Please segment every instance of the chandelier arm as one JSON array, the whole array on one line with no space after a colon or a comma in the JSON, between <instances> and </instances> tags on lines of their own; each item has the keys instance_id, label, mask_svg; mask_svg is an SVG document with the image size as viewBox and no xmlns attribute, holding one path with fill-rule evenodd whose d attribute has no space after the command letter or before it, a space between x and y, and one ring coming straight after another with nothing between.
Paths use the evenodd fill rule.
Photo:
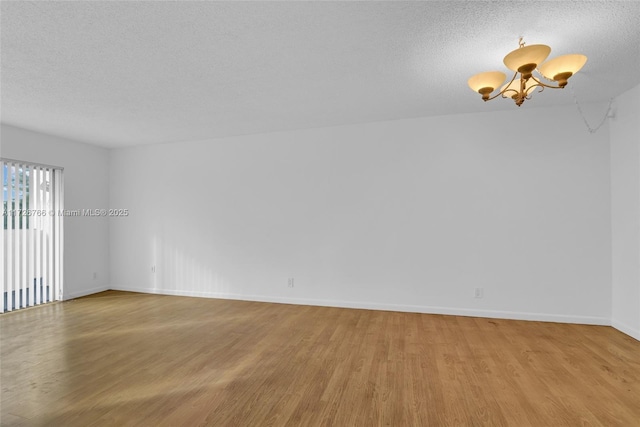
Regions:
<instances>
[{"instance_id":1,"label":"chandelier arm","mask_svg":"<svg viewBox=\"0 0 640 427\"><path fill-rule=\"evenodd\" d=\"M545 87L555 89L561 89L564 87L558 86L554 86L546 84L543 82L539 80L532 75L531 78L538 84L531 86L534 87L539 86L543 88Z\"/></svg>"},{"instance_id":2,"label":"chandelier arm","mask_svg":"<svg viewBox=\"0 0 640 427\"><path fill-rule=\"evenodd\" d=\"M542 92L544 90L545 86L537 84L533 84L528 88L526 89L525 94L527 97L527 99L530 99L530 95L533 93L536 88L539 88L538 93ZM536 81L538 80L533 79Z\"/></svg>"},{"instance_id":3,"label":"chandelier arm","mask_svg":"<svg viewBox=\"0 0 640 427\"><path fill-rule=\"evenodd\" d=\"M514 96L518 94L518 93L516 90L512 89L504 89L506 90L502 92L502 97L505 99L510 99ZM505 95L508 93L513 93L513 95ZM498 95L500 95L499 93Z\"/></svg>"},{"instance_id":4,"label":"chandelier arm","mask_svg":"<svg viewBox=\"0 0 640 427\"><path fill-rule=\"evenodd\" d=\"M485 100L488 101L492 100L502 95L504 97L503 93L504 94L507 90L515 91L512 89L508 89L511 84L516 78L518 74L518 72L515 72L514 75L511 80L505 87L505 89L500 91L499 93L494 96L487 99Z\"/></svg>"}]
</instances>

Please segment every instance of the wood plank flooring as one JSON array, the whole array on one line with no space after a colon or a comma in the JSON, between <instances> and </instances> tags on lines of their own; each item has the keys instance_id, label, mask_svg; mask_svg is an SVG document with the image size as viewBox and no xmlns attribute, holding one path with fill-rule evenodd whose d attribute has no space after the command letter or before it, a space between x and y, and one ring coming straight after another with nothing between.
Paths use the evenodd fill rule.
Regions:
<instances>
[{"instance_id":1,"label":"wood plank flooring","mask_svg":"<svg viewBox=\"0 0 640 427\"><path fill-rule=\"evenodd\" d=\"M1 315L1 425L6 426L457 426L640 426L640 342L608 327L289 305L153 295L109 291L88 297Z\"/></svg>"}]
</instances>

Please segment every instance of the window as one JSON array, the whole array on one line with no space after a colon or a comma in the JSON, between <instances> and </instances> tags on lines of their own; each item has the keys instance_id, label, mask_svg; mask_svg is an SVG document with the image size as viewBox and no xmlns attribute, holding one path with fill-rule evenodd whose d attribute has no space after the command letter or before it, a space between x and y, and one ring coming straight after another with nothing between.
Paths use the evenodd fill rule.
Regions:
<instances>
[{"instance_id":1,"label":"window","mask_svg":"<svg viewBox=\"0 0 640 427\"><path fill-rule=\"evenodd\" d=\"M17 215L17 221L13 222L13 218L9 219L9 213L14 217L18 213L29 210L29 179L30 171L27 169L19 168L16 170L3 163L3 222L4 229L7 230L8 226L14 229L29 228L29 216L23 215Z\"/></svg>"},{"instance_id":2,"label":"window","mask_svg":"<svg viewBox=\"0 0 640 427\"><path fill-rule=\"evenodd\" d=\"M3 225L0 229L1 238L0 253L0 295L4 298L0 303L0 312L8 311L62 299L63 193L62 168L35 164L4 159L0 159L3 186L2 195Z\"/></svg>"}]
</instances>

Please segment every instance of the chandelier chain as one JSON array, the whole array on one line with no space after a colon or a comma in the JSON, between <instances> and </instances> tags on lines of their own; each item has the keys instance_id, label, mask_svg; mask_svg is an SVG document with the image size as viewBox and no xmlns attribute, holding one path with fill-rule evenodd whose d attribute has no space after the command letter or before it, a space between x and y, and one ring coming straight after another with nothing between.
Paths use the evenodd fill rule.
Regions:
<instances>
[{"instance_id":1,"label":"chandelier chain","mask_svg":"<svg viewBox=\"0 0 640 427\"><path fill-rule=\"evenodd\" d=\"M613 98L610 98L607 108L603 117L600 122L595 128L591 127L591 126L586 118L584 113L578 101L572 86L569 86L570 90L572 94L574 102L586 126L590 133L596 133L605 123L607 118L610 117L611 107L612 109Z\"/></svg>"}]
</instances>

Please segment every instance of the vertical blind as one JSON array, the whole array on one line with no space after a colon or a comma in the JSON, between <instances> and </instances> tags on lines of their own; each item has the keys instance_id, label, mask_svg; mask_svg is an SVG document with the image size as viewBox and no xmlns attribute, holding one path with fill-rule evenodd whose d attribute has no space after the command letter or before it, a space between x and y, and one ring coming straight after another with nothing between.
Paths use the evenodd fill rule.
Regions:
<instances>
[{"instance_id":1,"label":"vertical blind","mask_svg":"<svg viewBox=\"0 0 640 427\"><path fill-rule=\"evenodd\" d=\"M0 312L10 311L62 299L63 281L63 172L62 168L4 159L0 159L3 178L2 204L3 214L3 224L0 230L2 243L0 247L0 266L1 291Z\"/></svg>"}]
</instances>

